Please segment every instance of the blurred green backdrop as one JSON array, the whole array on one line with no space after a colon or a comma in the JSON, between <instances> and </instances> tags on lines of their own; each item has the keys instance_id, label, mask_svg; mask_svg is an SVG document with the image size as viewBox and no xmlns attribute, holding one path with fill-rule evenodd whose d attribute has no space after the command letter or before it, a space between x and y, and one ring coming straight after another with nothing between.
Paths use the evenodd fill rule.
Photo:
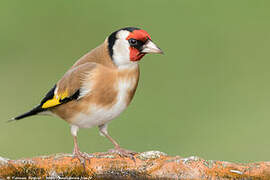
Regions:
<instances>
[{"instance_id":1,"label":"blurred green backdrop","mask_svg":"<svg viewBox=\"0 0 270 180\"><path fill-rule=\"evenodd\" d=\"M38 103L43 96L75 61L81 56L104 41L105 37L117 29L127 26L138 26L148 31L154 40L164 51L166 55L148 55L141 61L141 77L139 87L131 106L118 118L110 124L109 131L120 143L123 147L138 151L159 150L172 155L188 156L196 155L204 158L245 162L250 161L269 160L270 146L270 82L270 20L270 0L232 0L220 1L208 0L132 1L120 0L116 1L60 0L37 1L33 0L0 0L0 80L1 84L0 119L0 156L12 158L26 157L63 152L68 153L72 152L73 144L68 125L62 120L52 117L34 117L14 123L4 123L10 118L28 110ZM79 144L83 152L105 151L112 146L108 140L98 134L97 128L79 130Z\"/></svg>"}]
</instances>

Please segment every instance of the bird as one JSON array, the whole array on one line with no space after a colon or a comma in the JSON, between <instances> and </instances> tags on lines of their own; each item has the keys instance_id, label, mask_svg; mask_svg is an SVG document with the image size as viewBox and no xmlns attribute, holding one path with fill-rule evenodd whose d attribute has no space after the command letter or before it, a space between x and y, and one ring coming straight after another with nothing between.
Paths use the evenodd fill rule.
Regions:
<instances>
[{"instance_id":1,"label":"bird","mask_svg":"<svg viewBox=\"0 0 270 180\"><path fill-rule=\"evenodd\" d=\"M147 54L163 54L163 52L152 40L147 31L136 27L126 27L115 31L108 36L102 44L93 49L78 60L71 67L44 97L39 104L29 111L11 119L13 121L36 115L49 115L56 116L64 120L70 125L70 129L74 145L73 152L73 156L81 159L85 159L85 153L81 152L78 146L77 135L79 128L87 128L98 127L100 134L108 139L115 147L109 151L124 156L132 156L134 152L120 147L117 141L110 136L107 129L109 122L119 116L128 106L133 98L137 88L140 74L139 67L140 60Z\"/></svg>"}]
</instances>

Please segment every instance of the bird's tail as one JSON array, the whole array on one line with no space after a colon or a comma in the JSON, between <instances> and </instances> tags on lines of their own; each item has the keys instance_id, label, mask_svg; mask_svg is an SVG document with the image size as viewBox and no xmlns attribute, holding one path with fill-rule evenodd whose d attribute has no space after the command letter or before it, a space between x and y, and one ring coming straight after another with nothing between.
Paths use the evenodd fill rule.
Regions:
<instances>
[{"instance_id":1,"label":"bird's tail","mask_svg":"<svg viewBox=\"0 0 270 180\"><path fill-rule=\"evenodd\" d=\"M25 113L13 118L12 119L7 122L9 122L22 119L30 116L36 115L44 111L44 110L40 105L38 106L37 106L31 110Z\"/></svg>"}]
</instances>

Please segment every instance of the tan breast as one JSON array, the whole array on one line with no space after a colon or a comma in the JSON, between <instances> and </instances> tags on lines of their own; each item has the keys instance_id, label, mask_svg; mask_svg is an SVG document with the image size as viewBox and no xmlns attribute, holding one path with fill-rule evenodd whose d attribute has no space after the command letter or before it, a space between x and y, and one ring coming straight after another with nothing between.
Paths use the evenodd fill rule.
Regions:
<instances>
[{"instance_id":1,"label":"tan breast","mask_svg":"<svg viewBox=\"0 0 270 180\"><path fill-rule=\"evenodd\" d=\"M80 99L76 101L72 101L54 108L52 111L57 115L70 123L75 124L82 127L90 127L95 125L99 125L99 123L104 123L116 117L128 106L132 99L136 90L138 84L139 76L139 67L135 66L132 68L124 69L120 70L116 68L111 68L100 65L100 67L95 70L95 72L88 76L83 83L85 87L90 87L89 93Z\"/></svg>"}]
</instances>

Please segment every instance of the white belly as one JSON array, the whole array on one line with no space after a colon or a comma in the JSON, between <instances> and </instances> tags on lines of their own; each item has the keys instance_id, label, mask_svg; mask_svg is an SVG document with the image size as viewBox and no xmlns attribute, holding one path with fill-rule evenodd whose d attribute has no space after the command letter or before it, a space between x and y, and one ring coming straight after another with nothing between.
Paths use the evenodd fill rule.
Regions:
<instances>
[{"instance_id":1,"label":"white belly","mask_svg":"<svg viewBox=\"0 0 270 180\"><path fill-rule=\"evenodd\" d=\"M133 79L129 79L128 81L126 80L121 80L117 82L119 83L115 85L118 91L116 103L111 107L108 108L100 106L96 104L89 104L89 113L79 113L74 119L73 123L71 123L81 128L89 128L95 126L96 126L107 123L121 114L126 108L128 104L127 103L127 99L131 88L134 88L136 81Z\"/></svg>"}]
</instances>

